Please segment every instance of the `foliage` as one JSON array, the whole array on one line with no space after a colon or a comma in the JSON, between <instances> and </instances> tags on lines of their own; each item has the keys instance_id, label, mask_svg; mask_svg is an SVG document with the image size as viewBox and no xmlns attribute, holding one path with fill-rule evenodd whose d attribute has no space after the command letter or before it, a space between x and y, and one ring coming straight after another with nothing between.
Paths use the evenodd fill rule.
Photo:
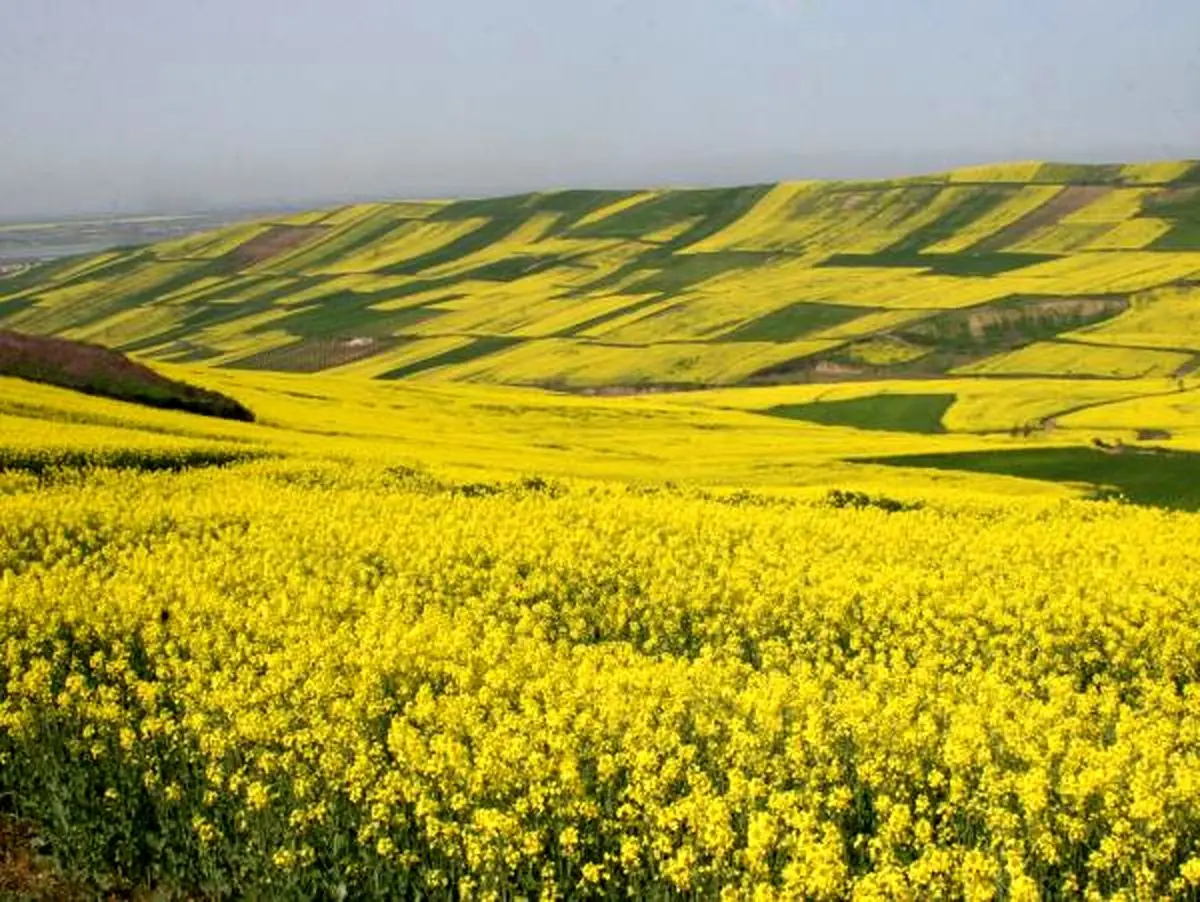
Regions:
<instances>
[{"instance_id":1,"label":"foliage","mask_svg":"<svg viewBox=\"0 0 1200 902\"><path fill-rule=\"evenodd\" d=\"M212 895L291 897L530 894L814 898L913 896L1037 898L1041 895L1185 895L1200 853L1200 747L1196 746L1197 520L1118 505L934 505L902 513L890 499L848 492L816 505L732 504L683 491L630 493L583 486L547 493L541 483L432 492L416 471L385 482L371 467L280 462L181 474L104 474L0 497L0 757L0 790L18 815L34 820L55 856L115 888L141 883Z\"/></svg>"}]
</instances>

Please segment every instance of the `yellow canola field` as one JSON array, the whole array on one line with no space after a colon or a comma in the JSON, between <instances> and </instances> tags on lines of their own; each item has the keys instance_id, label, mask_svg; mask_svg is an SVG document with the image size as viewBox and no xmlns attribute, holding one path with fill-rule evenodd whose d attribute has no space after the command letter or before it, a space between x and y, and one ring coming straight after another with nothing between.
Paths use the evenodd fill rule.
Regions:
<instances>
[{"instance_id":1,"label":"yellow canola field","mask_svg":"<svg viewBox=\"0 0 1200 902\"><path fill-rule=\"evenodd\" d=\"M594 334L603 335L605 341L635 344L651 344L667 335L673 340L685 341L708 340L789 304L785 301L765 295L756 296L723 291L709 292L701 289L687 295L679 296L656 307L653 312L625 322L618 326L600 327L594 330Z\"/></svg>"},{"instance_id":2,"label":"yellow canola field","mask_svg":"<svg viewBox=\"0 0 1200 902\"><path fill-rule=\"evenodd\" d=\"M648 191L642 191L631 195L585 215L574 223L573 229L578 229L601 222L623 211L635 207L658 196L660 192Z\"/></svg>"},{"instance_id":3,"label":"yellow canola field","mask_svg":"<svg viewBox=\"0 0 1200 902\"><path fill-rule=\"evenodd\" d=\"M1191 353L1161 350L1093 345L1080 342L1037 342L1011 352L972 363L952 371L957 375L1029 375L1097 377L1126 379L1152 377L1172 377L1195 357Z\"/></svg>"},{"instance_id":4,"label":"yellow canola field","mask_svg":"<svg viewBox=\"0 0 1200 902\"><path fill-rule=\"evenodd\" d=\"M1026 290L1049 294L1114 294L1131 293L1200 275L1200 252L1166 252L1130 251L1126 252L1095 252L1081 253L1024 268L1004 281L1027 286Z\"/></svg>"},{"instance_id":5,"label":"yellow canola field","mask_svg":"<svg viewBox=\"0 0 1200 902\"><path fill-rule=\"evenodd\" d=\"M988 238L1005 227L1040 208L1064 191L1063 186L1046 186L1026 186L1014 194L1011 198L970 222L953 235L923 249L927 253L959 253Z\"/></svg>"},{"instance_id":6,"label":"yellow canola field","mask_svg":"<svg viewBox=\"0 0 1200 902\"><path fill-rule=\"evenodd\" d=\"M385 242L373 242L364 249L341 257L336 263L322 267L321 272L333 275L368 272L403 263L439 249L485 225L488 220L480 219L464 219L449 221L421 221L404 223L390 232Z\"/></svg>"},{"instance_id":7,"label":"yellow canola field","mask_svg":"<svg viewBox=\"0 0 1200 902\"><path fill-rule=\"evenodd\" d=\"M1139 188L1119 188L1106 192L1096 200L1064 218L1061 222L1070 224L1105 223L1119 223L1135 217L1140 213L1147 198L1151 197L1157 192L1153 189Z\"/></svg>"},{"instance_id":8,"label":"yellow canola field","mask_svg":"<svg viewBox=\"0 0 1200 902\"><path fill-rule=\"evenodd\" d=\"M949 173L949 177L952 182L1015 182L1022 183L1031 181L1045 164L1040 161L1023 161L1019 162L980 165L959 168Z\"/></svg>"},{"instance_id":9,"label":"yellow canola field","mask_svg":"<svg viewBox=\"0 0 1200 902\"><path fill-rule=\"evenodd\" d=\"M224 227L214 232L207 232L157 244L154 248L156 256L163 260L182 259L215 259L234 250L246 242L269 229L269 224L257 222Z\"/></svg>"},{"instance_id":10,"label":"yellow canola field","mask_svg":"<svg viewBox=\"0 0 1200 902\"><path fill-rule=\"evenodd\" d=\"M747 250L762 251L802 251L806 254L859 253L866 254L879 252L920 228L930 224L971 197L975 188L929 186L917 193L910 187L879 189L850 185L835 190L818 183L785 183L774 188L744 217L709 238L690 247L689 251Z\"/></svg>"},{"instance_id":11,"label":"yellow canola field","mask_svg":"<svg viewBox=\"0 0 1200 902\"><path fill-rule=\"evenodd\" d=\"M1071 502L935 502L897 513L759 496L547 482L451 485L406 468L290 461L173 473L0 478L0 788L20 815L36 819L64 865L95 869L121 861L126 879L150 879L137 862L158 861L154 883L186 891L221 885L240 896L283 898L719 897L728 900L952 898L1029 900L1064 897L1185 898L1200 885L1200 624L1199 517Z\"/></svg>"},{"instance_id":12,"label":"yellow canola field","mask_svg":"<svg viewBox=\"0 0 1200 902\"><path fill-rule=\"evenodd\" d=\"M457 258L451 261L422 270L422 277L433 279L463 274L486 264L498 262L526 253L536 253L536 243L557 224L559 217L555 214L539 213L532 216L509 233L481 249Z\"/></svg>"},{"instance_id":13,"label":"yellow canola field","mask_svg":"<svg viewBox=\"0 0 1200 902\"><path fill-rule=\"evenodd\" d=\"M1064 336L1078 341L1151 348L1200 350L1200 287L1188 286L1156 289L1136 294L1131 300L1131 308L1121 315L1100 324L1082 329Z\"/></svg>"},{"instance_id":14,"label":"yellow canola field","mask_svg":"<svg viewBox=\"0 0 1200 902\"><path fill-rule=\"evenodd\" d=\"M1094 405L1121 405L1128 402L1131 409L1141 410L1137 398L1146 398L1147 409L1154 401L1154 396L1175 388L1175 383L1159 379L1121 381L1101 380L1019 378L993 379L947 378L923 380L916 384L911 380L884 380L865 382L725 388L679 396L677 403L722 409L767 411L777 406L839 401L876 396L921 394L954 396L953 403L942 419L942 425L951 432L993 433L1033 424L1064 412ZM1158 425L1152 417L1143 416L1137 426Z\"/></svg>"},{"instance_id":15,"label":"yellow canola field","mask_svg":"<svg viewBox=\"0 0 1200 902\"><path fill-rule=\"evenodd\" d=\"M767 367L834 348L837 343L825 341L710 343L675 342L640 346L579 342L560 339L543 339L525 342L510 350L498 352L476 361L430 374L430 378L497 382L518 385L545 385L576 388L652 384L718 384L735 382Z\"/></svg>"},{"instance_id":16,"label":"yellow canola field","mask_svg":"<svg viewBox=\"0 0 1200 902\"><path fill-rule=\"evenodd\" d=\"M1086 250L1135 250L1147 247L1169 232L1173 226L1169 221L1152 218L1139 218L1120 223L1087 245Z\"/></svg>"},{"instance_id":17,"label":"yellow canola field","mask_svg":"<svg viewBox=\"0 0 1200 902\"><path fill-rule=\"evenodd\" d=\"M744 215L715 235L693 245L689 248L689 252L708 252L732 249L772 249L781 245L777 238L779 230L793 218L792 209L797 200L819 184L815 182L784 182L775 185Z\"/></svg>"},{"instance_id":18,"label":"yellow canola field","mask_svg":"<svg viewBox=\"0 0 1200 902\"><path fill-rule=\"evenodd\" d=\"M1200 434L1200 397L1194 387L1186 387L1182 390L1163 390L1153 397L1138 399L1091 408L1064 416L1061 421L1069 428L1119 430L1130 431L1145 428L1148 424L1155 429L1169 431L1174 435L1180 431L1188 433L1193 440Z\"/></svg>"},{"instance_id":19,"label":"yellow canola field","mask_svg":"<svg viewBox=\"0 0 1200 902\"><path fill-rule=\"evenodd\" d=\"M1164 161L1160 162L1126 164L1122 170L1122 176L1127 180L1140 183L1164 183L1174 181L1189 172L1197 163L1186 161Z\"/></svg>"}]
</instances>

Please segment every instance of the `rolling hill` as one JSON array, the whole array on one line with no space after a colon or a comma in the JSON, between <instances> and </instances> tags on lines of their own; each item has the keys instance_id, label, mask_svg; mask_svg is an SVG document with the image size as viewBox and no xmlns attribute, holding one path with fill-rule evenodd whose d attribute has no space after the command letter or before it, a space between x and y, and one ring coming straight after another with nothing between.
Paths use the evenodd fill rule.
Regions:
<instances>
[{"instance_id":1,"label":"rolling hill","mask_svg":"<svg viewBox=\"0 0 1200 902\"><path fill-rule=\"evenodd\" d=\"M451 202L372 203L242 225L154 246L53 263L0 282L0 327L95 342L153 360L225 368L528 385L564 389L684 387L950 376L1121 379L1186 375L1200 354L1200 331L1188 328L1200 303L1200 164L1182 162L1103 166L1024 162L893 181L788 183L723 189L623 192L575 190Z\"/></svg>"},{"instance_id":2,"label":"rolling hill","mask_svg":"<svg viewBox=\"0 0 1200 902\"><path fill-rule=\"evenodd\" d=\"M1200 162L1099 166L1021 162L883 182L808 182L735 188L625 192L572 190L477 200L364 204L241 225L168 243L52 262L0 280L0 329L105 345L178 380L223 393L262 415L249 430L197 426L173 414L145 415L2 381L0 424L11 459L67 460L100 447L99 460L120 459L131 446L172 459L183 443L200 454L287 453L300 448L488 474L522 472L628 480L672 478L724 486L910 486L917 492L958 484L1005 492L1039 490L1030 478L1078 487L1112 486L1192 507L1170 484L1155 495L1127 471L1192 472L1200 445L1200 387L1191 374L1200 358Z\"/></svg>"}]
</instances>

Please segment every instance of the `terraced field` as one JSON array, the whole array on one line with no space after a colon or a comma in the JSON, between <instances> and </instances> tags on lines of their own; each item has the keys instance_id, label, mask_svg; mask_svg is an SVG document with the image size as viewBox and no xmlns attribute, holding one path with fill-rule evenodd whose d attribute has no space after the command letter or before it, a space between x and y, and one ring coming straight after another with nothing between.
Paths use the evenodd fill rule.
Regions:
<instances>
[{"instance_id":1,"label":"terraced field","mask_svg":"<svg viewBox=\"0 0 1200 902\"><path fill-rule=\"evenodd\" d=\"M59 262L0 281L0 327L94 341L161 362L201 362L219 368L344 373L377 378L483 382L568 389L678 387L957 375L1004 376L1168 377L1191 371L1196 351L1175 326L1200 297L1200 163L1114 165L1012 164L883 182L810 182L723 189L626 192L566 191L467 201L374 203L237 226L152 247Z\"/></svg>"}]
</instances>

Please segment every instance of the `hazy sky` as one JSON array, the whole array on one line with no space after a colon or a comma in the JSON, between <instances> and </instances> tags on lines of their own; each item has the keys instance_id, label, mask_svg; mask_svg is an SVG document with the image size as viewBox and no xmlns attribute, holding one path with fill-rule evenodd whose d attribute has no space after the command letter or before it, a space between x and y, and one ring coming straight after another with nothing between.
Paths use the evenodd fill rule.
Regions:
<instances>
[{"instance_id":1,"label":"hazy sky","mask_svg":"<svg viewBox=\"0 0 1200 902\"><path fill-rule=\"evenodd\" d=\"M548 187L724 183L917 172L973 162L1036 157L1094 160L1200 157L1200 2L1196 0L5 0L0 7L0 217L330 200L350 196L443 196Z\"/></svg>"}]
</instances>

